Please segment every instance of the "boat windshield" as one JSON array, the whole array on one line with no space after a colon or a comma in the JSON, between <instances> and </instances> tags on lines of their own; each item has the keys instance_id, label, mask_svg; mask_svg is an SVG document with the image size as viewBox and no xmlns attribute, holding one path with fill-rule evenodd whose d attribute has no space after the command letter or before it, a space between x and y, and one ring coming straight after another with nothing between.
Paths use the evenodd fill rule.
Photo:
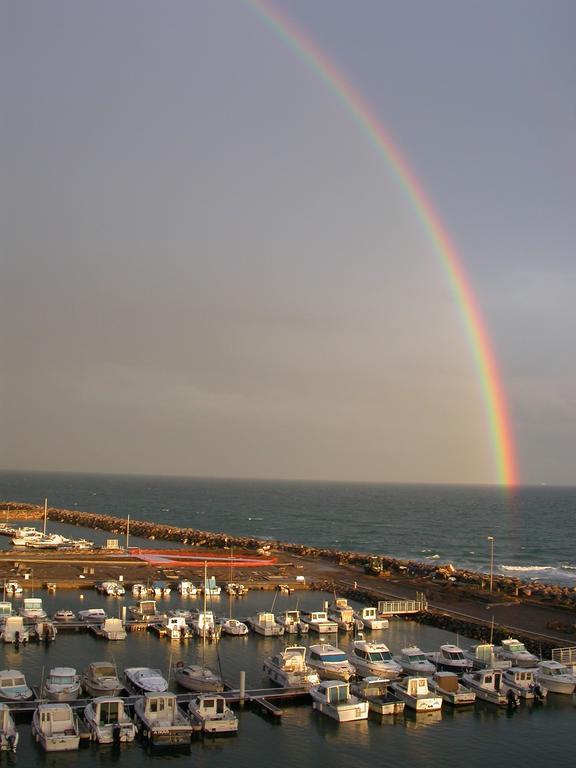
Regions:
<instances>
[{"instance_id":1,"label":"boat windshield","mask_svg":"<svg viewBox=\"0 0 576 768\"><path fill-rule=\"evenodd\" d=\"M347 657L345 653L341 652L342 653L334 653L320 654L320 658L323 662L334 663L341 663L347 661Z\"/></svg>"},{"instance_id":2,"label":"boat windshield","mask_svg":"<svg viewBox=\"0 0 576 768\"><path fill-rule=\"evenodd\" d=\"M526 648L524 644L519 642L518 643L510 644L508 647L510 652L513 653L527 653Z\"/></svg>"},{"instance_id":3,"label":"boat windshield","mask_svg":"<svg viewBox=\"0 0 576 768\"><path fill-rule=\"evenodd\" d=\"M548 671L549 674L553 676L569 675L569 670L565 667L557 667L553 668L550 668Z\"/></svg>"},{"instance_id":4,"label":"boat windshield","mask_svg":"<svg viewBox=\"0 0 576 768\"><path fill-rule=\"evenodd\" d=\"M444 654L445 657L452 660L464 660L464 656L462 652L458 651L458 652L445 651Z\"/></svg>"},{"instance_id":5,"label":"boat windshield","mask_svg":"<svg viewBox=\"0 0 576 768\"><path fill-rule=\"evenodd\" d=\"M422 654L409 654L407 658L411 662L416 662L420 663L426 661L426 657Z\"/></svg>"},{"instance_id":6,"label":"boat windshield","mask_svg":"<svg viewBox=\"0 0 576 768\"><path fill-rule=\"evenodd\" d=\"M75 679L73 675L51 675L51 683L55 685L72 685L75 683Z\"/></svg>"},{"instance_id":7,"label":"boat windshield","mask_svg":"<svg viewBox=\"0 0 576 768\"><path fill-rule=\"evenodd\" d=\"M393 658L390 651L371 651L368 653L368 657L371 662L378 662L389 661Z\"/></svg>"}]
</instances>

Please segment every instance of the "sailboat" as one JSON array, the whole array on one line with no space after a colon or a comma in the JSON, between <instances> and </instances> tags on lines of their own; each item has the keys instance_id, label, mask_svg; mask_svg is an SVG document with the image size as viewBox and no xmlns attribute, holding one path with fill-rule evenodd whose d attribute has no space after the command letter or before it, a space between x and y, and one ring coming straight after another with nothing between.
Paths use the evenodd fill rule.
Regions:
<instances>
[{"instance_id":1,"label":"sailboat","mask_svg":"<svg viewBox=\"0 0 576 768\"><path fill-rule=\"evenodd\" d=\"M206 638L219 640L220 632L220 627L215 624L212 611L207 611L207 590L204 588L203 603L203 611L199 611L192 619L192 624L195 634L201 637L203 642L202 665L195 665L185 664L181 661L177 663L174 672L174 676L179 685L194 692L220 692L224 690L224 684L221 677L208 668L204 666L205 648ZM205 587L207 582L207 562L205 562L204 573L204 581Z\"/></svg>"},{"instance_id":2,"label":"sailboat","mask_svg":"<svg viewBox=\"0 0 576 768\"><path fill-rule=\"evenodd\" d=\"M233 595L238 594L238 592L229 588L239 586L232 583L233 549L231 545L230 550L230 581L227 586L227 590L229 598L229 617L217 620L217 624L221 627L221 631L226 634L236 636L244 636L248 634L248 628L246 624L232 617L232 605Z\"/></svg>"}]
</instances>

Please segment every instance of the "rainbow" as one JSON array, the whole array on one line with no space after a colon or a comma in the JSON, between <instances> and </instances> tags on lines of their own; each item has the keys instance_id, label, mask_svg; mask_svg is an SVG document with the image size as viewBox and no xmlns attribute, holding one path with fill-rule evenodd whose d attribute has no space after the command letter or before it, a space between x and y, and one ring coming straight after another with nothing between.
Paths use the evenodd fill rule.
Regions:
<instances>
[{"instance_id":1,"label":"rainbow","mask_svg":"<svg viewBox=\"0 0 576 768\"><path fill-rule=\"evenodd\" d=\"M507 487L513 487L519 483L515 449L507 405L497 364L485 323L458 253L437 213L410 165L370 107L328 58L304 32L267 0L246 0L247 4L316 74L340 102L394 175L407 201L412 209L440 262L459 310L479 381L484 407L486 412L498 483Z\"/></svg>"}]
</instances>

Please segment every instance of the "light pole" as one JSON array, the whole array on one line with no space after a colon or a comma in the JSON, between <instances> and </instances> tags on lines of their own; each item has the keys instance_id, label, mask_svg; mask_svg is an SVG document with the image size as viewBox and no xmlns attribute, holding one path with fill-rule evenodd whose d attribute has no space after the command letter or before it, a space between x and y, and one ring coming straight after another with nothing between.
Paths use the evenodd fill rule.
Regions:
<instances>
[{"instance_id":1,"label":"light pole","mask_svg":"<svg viewBox=\"0 0 576 768\"><path fill-rule=\"evenodd\" d=\"M487 539L490 543L490 593L494 592L493 591L493 577L494 555L494 536L488 536Z\"/></svg>"}]
</instances>

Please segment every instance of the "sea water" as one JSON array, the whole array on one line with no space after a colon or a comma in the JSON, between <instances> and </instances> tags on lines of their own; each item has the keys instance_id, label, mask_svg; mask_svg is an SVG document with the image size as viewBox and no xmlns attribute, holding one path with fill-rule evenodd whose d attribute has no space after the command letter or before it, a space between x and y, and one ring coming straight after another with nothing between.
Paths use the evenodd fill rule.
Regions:
<instances>
[{"instance_id":1,"label":"sea water","mask_svg":"<svg viewBox=\"0 0 576 768\"><path fill-rule=\"evenodd\" d=\"M449 562L461 568L488 572L490 565L491 546L488 536L494 537L494 570L506 575L576 586L576 557L573 544L576 539L576 488L522 487L510 492L497 487L329 483L41 473L0 472L0 499L42 504L46 496L51 506L86 511L197 528L202 530L371 553L440 564Z\"/></svg>"}]
</instances>

